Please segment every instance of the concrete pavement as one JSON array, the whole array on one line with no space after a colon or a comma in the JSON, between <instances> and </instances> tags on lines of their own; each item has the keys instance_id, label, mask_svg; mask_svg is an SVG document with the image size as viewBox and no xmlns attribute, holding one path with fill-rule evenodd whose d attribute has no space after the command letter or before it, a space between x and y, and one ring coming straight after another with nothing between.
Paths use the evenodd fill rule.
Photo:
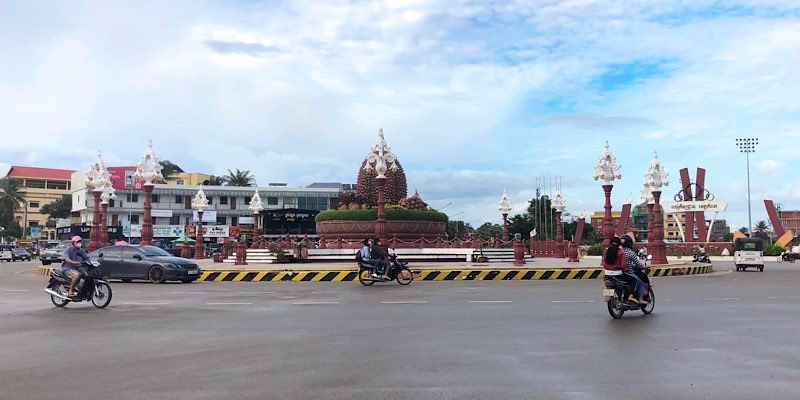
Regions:
<instances>
[{"instance_id":1,"label":"concrete pavement","mask_svg":"<svg viewBox=\"0 0 800 400\"><path fill-rule=\"evenodd\" d=\"M765 272L718 272L707 276L654 278L657 300L655 314L628 313L622 320L611 320L600 295L602 285L597 281L415 282L405 288L393 283L366 288L354 283L258 283L130 284L112 283L114 298L108 310L97 310L85 303L57 310L42 291L43 277L17 274L0 263L0 352L0 392L4 400L76 398L84 386L86 399L368 399L379 398L406 399L787 399L797 397L796 379L800 374L800 350L795 344L800 321L800 266L770 263Z\"/></svg>"}]
</instances>

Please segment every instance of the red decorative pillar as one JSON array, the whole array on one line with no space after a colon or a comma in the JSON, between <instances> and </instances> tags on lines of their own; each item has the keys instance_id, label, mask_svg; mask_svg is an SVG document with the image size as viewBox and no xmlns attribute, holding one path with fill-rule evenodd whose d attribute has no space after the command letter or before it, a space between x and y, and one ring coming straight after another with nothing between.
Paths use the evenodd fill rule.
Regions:
<instances>
[{"instance_id":1,"label":"red decorative pillar","mask_svg":"<svg viewBox=\"0 0 800 400\"><path fill-rule=\"evenodd\" d=\"M101 219L100 202L101 190L93 190L92 194L93 194L94 203L92 222L90 233L90 241L87 250L90 252L100 248L100 239Z\"/></svg>"},{"instance_id":2,"label":"red decorative pillar","mask_svg":"<svg viewBox=\"0 0 800 400\"><path fill-rule=\"evenodd\" d=\"M653 235L654 229L653 230L654 219L654 215L653 211L654 207L654 204L648 202L647 206L648 212L648 234L647 239L648 243L652 242L654 239Z\"/></svg>"},{"instance_id":3,"label":"red decorative pillar","mask_svg":"<svg viewBox=\"0 0 800 400\"><path fill-rule=\"evenodd\" d=\"M661 213L660 201L661 191L658 191L652 191L655 203L653 208L654 214L654 224L653 229L655 238L649 250L653 257L653 264L668 264L666 253L665 245L663 238L664 233L663 224Z\"/></svg>"},{"instance_id":4,"label":"red decorative pillar","mask_svg":"<svg viewBox=\"0 0 800 400\"><path fill-rule=\"evenodd\" d=\"M585 215L582 213L579 217L575 236L573 240L569 242L569 248L572 249L574 245L574 251L572 250L569 251L568 256L569 257L568 262L579 262L579 244L580 244L585 223Z\"/></svg>"},{"instance_id":5,"label":"red decorative pillar","mask_svg":"<svg viewBox=\"0 0 800 400\"><path fill-rule=\"evenodd\" d=\"M260 241L259 220L259 213L254 211L254 217L253 240L253 248L259 249L263 249L264 245L262 241Z\"/></svg>"},{"instance_id":6,"label":"red decorative pillar","mask_svg":"<svg viewBox=\"0 0 800 400\"><path fill-rule=\"evenodd\" d=\"M557 210L555 213L556 219L556 228L555 247L555 251L554 258L565 258L565 253L563 237L561 216L562 212Z\"/></svg>"},{"instance_id":7,"label":"red decorative pillar","mask_svg":"<svg viewBox=\"0 0 800 400\"><path fill-rule=\"evenodd\" d=\"M611 200L611 194L613 187L610 183L602 186L604 191L605 199L605 205L604 207L605 211L603 223L603 236L604 238L602 242L603 252L610 244L610 240L613 236L614 232L613 225L612 209Z\"/></svg>"},{"instance_id":8,"label":"red decorative pillar","mask_svg":"<svg viewBox=\"0 0 800 400\"><path fill-rule=\"evenodd\" d=\"M181 247L181 250L180 257L188 259L191 258L191 248L187 241L184 241Z\"/></svg>"},{"instance_id":9,"label":"red decorative pillar","mask_svg":"<svg viewBox=\"0 0 800 400\"><path fill-rule=\"evenodd\" d=\"M524 261L525 248L521 241L515 238L513 242L514 257L513 266L520 266L526 264L525 259Z\"/></svg>"},{"instance_id":10,"label":"red decorative pillar","mask_svg":"<svg viewBox=\"0 0 800 400\"><path fill-rule=\"evenodd\" d=\"M152 200L153 184L144 183L144 217L142 223L141 238L140 245L152 245L153 236L152 221Z\"/></svg>"},{"instance_id":11,"label":"red decorative pillar","mask_svg":"<svg viewBox=\"0 0 800 400\"><path fill-rule=\"evenodd\" d=\"M375 230L376 237L380 239L381 243L386 243L386 230L385 207L385 187L386 177L377 177L376 181L378 192L377 206L378 206Z\"/></svg>"},{"instance_id":12,"label":"red decorative pillar","mask_svg":"<svg viewBox=\"0 0 800 400\"><path fill-rule=\"evenodd\" d=\"M247 249L244 240L240 240L237 246L236 258L235 265L247 265L246 258L246 253Z\"/></svg>"},{"instance_id":13,"label":"red decorative pillar","mask_svg":"<svg viewBox=\"0 0 800 400\"><path fill-rule=\"evenodd\" d=\"M507 215L508 217L508 213L503 213L502 215L503 219L503 223L502 238L503 242L507 242L509 241L508 220Z\"/></svg>"},{"instance_id":14,"label":"red decorative pillar","mask_svg":"<svg viewBox=\"0 0 800 400\"><path fill-rule=\"evenodd\" d=\"M196 238L194 259L201 259L205 258L203 252L204 254L203 247L203 225L202 221L203 217L203 211L204 210L200 209L197 211L198 215L198 223L196 231Z\"/></svg>"},{"instance_id":15,"label":"red decorative pillar","mask_svg":"<svg viewBox=\"0 0 800 400\"><path fill-rule=\"evenodd\" d=\"M99 249L108 245L108 203L103 202L101 205L101 210L102 214L101 219L101 223L100 236L101 234L99 245L100 243Z\"/></svg>"}]
</instances>

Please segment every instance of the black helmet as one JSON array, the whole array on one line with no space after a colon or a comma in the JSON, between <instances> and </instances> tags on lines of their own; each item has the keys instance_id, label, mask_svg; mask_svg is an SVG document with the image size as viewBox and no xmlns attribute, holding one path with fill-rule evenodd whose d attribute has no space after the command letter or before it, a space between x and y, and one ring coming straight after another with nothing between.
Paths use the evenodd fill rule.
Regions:
<instances>
[{"instance_id":1,"label":"black helmet","mask_svg":"<svg viewBox=\"0 0 800 400\"><path fill-rule=\"evenodd\" d=\"M623 247L631 249L633 248L633 238L626 234L621 236L620 239Z\"/></svg>"}]
</instances>

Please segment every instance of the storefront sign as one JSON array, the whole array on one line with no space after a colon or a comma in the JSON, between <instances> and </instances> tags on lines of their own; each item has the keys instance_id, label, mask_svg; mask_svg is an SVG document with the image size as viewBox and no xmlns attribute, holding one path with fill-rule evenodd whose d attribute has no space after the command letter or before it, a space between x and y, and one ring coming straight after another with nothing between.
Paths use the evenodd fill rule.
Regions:
<instances>
[{"instance_id":1,"label":"storefront sign","mask_svg":"<svg viewBox=\"0 0 800 400\"><path fill-rule=\"evenodd\" d=\"M152 217L157 217L168 218L173 216L173 211L171 210L160 210L154 209L150 212Z\"/></svg>"},{"instance_id":2,"label":"storefront sign","mask_svg":"<svg viewBox=\"0 0 800 400\"><path fill-rule=\"evenodd\" d=\"M225 226L219 225L221 226L204 226L204 237L229 237L229 226Z\"/></svg>"},{"instance_id":3,"label":"storefront sign","mask_svg":"<svg viewBox=\"0 0 800 400\"><path fill-rule=\"evenodd\" d=\"M718 200L708 200L706 201L684 201L678 202L668 201L662 202L663 212L667 214L702 211L703 212L724 212L727 208L727 202Z\"/></svg>"}]
</instances>

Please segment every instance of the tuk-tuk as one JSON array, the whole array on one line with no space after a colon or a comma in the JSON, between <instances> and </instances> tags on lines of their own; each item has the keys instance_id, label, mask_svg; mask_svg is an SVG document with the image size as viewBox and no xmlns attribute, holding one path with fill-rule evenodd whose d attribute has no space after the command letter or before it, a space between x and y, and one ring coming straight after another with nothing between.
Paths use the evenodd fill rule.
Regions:
<instances>
[{"instance_id":1,"label":"tuk-tuk","mask_svg":"<svg viewBox=\"0 0 800 400\"><path fill-rule=\"evenodd\" d=\"M760 271L764 271L763 246L763 240L759 238L737 238L734 243L734 261L737 271L744 271L749 267L756 268Z\"/></svg>"}]
</instances>

